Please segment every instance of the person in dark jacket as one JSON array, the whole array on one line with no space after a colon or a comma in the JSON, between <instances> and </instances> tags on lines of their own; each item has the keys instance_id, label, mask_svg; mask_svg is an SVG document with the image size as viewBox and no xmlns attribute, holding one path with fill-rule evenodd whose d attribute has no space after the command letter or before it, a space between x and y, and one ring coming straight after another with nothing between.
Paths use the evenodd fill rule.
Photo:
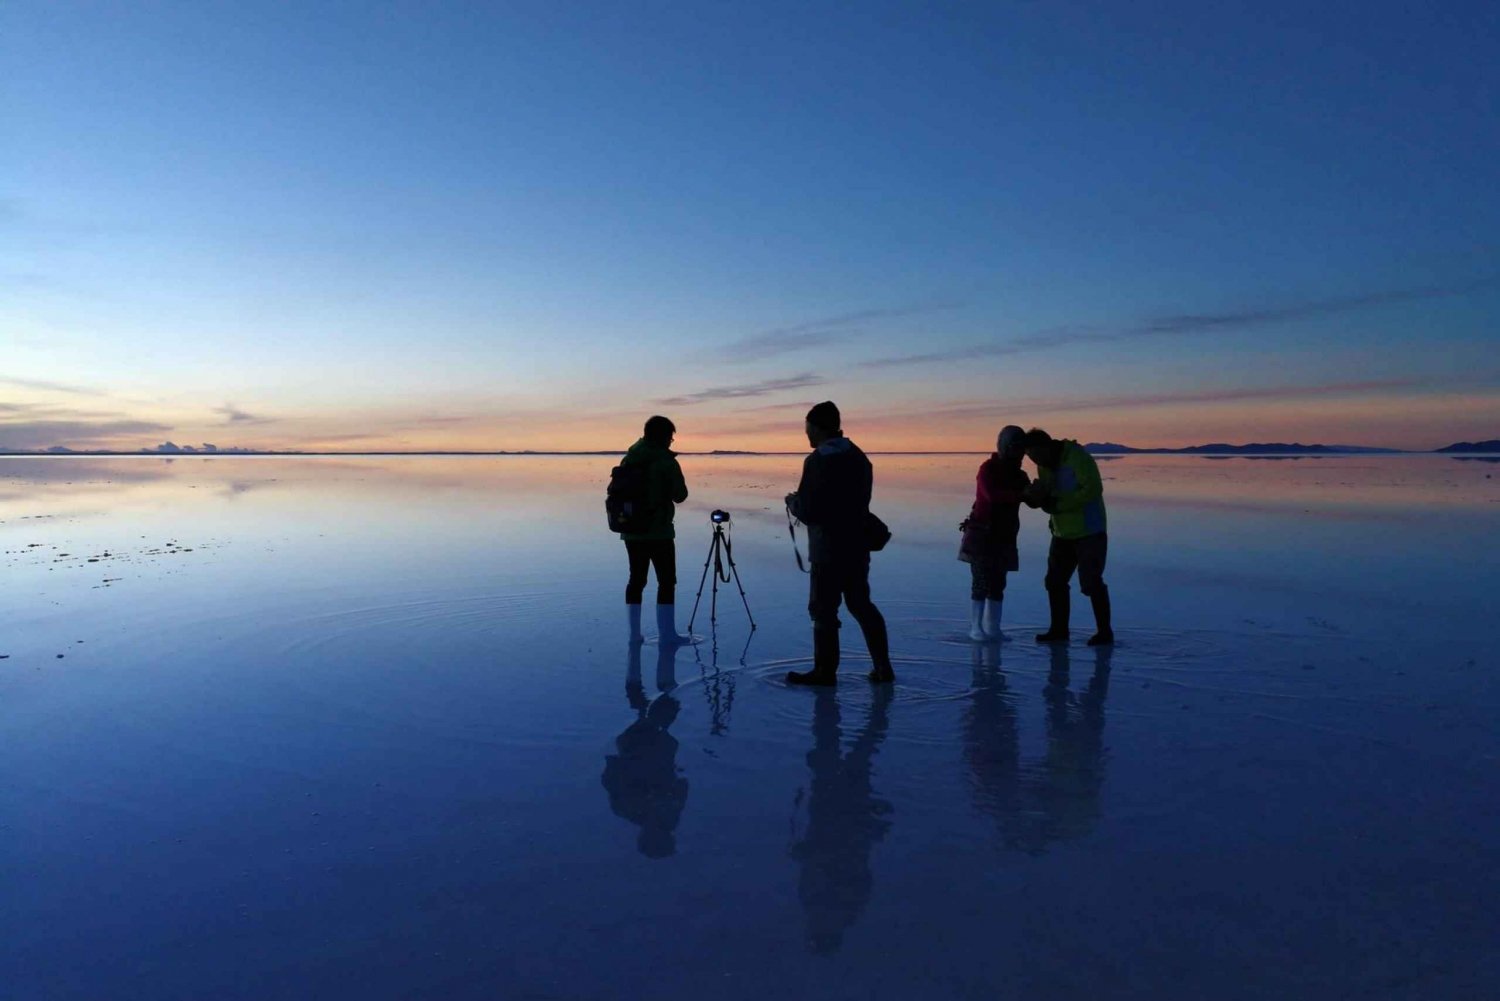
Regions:
<instances>
[{"instance_id":1,"label":"person in dark jacket","mask_svg":"<svg viewBox=\"0 0 1500 1001\"><path fill-rule=\"evenodd\" d=\"M621 466L646 465L646 502L651 515L645 531L621 534L627 550L629 566L626 601L632 641L641 641L641 603L649 569L654 567L657 583L657 620L660 643L689 643L689 638L675 631L675 588L676 578L674 514L676 505L687 500L688 491L682 471L670 447L675 435L675 425L665 416L653 416L645 423L643 436L626 453Z\"/></svg>"},{"instance_id":2,"label":"person in dark jacket","mask_svg":"<svg viewBox=\"0 0 1500 1001\"><path fill-rule=\"evenodd\" d=\"M1022 469L1024 430L1011 424L1002 429L997 438L997 450L980 466L976 479L976 497L964 527L964 555L969 561L971 572L971 619L970 638L977 642L1002 639L1001 627L1004 591L1008 572L1018 570L1017 538L1019 530L1019 507L1031 480Z\"/></svg>"},{"instance_id":3,"label":"person in dark jacket","mask_svg":"<svg viewBox=\"0 0 1500 1001\"><path fill-rule=\"evenodd\" d=\"M806 458L798 490L785 498L789 513L807 526L811 564L809 610L813 625L814 665L810 672L789 672L787 682L802 685L835 685L840 654L838 609L842 602L861 627L874 665L868 678L877 683L894 681L889 653L886 623L871 599L869 583L870 553L866 530L873 484L872 466L863 452L842 434L840 414L835 404L828 400L813 407L806 416L806 433L813 452Z\"/></svg>"},{"instance_id":4,"label":"person in dark jacket","mask_svg":"<svg viewBox=\"0 0 1500 1001\"><path fill-rule=\"evenodd\" d=\"M1070 634L1070 581L1076 569L1082 594L1091 599L1097 630L1087 643L1092 647L1113 644L1110 592L1103 578L1107 557L1107 519L1101 479L1096 462L1076 440L1054 440L1044 431L1036 427L1025 434L1025 452L1037 467L1037 479L1026 493L1025 502L1048 513L1051 538L1045 584L1049 600L1051 621L1047 631L1036 636L1038 643L1068 642Z\"/></svg>"}]
</instances>

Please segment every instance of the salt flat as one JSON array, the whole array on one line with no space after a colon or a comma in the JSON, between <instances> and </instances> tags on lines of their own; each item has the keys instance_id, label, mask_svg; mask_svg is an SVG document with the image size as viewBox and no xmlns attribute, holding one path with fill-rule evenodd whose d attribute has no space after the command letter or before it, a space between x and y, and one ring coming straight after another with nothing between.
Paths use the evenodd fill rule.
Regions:
<instances>
[{"instance_id":1,"label":"salt flat","mask_svg":"<svg viewBox=\"0 0 1500 1001\"><path fill-rule=\"evenodd\" d=\"M695 648L630 647L622 605L625 553L602 516L609 457L0 459L0 880L0 981L14 998L508 998L1481 997L1500 978L1495 616L1500 464L1427 456L1273 459L1136 456L1104 461L1117 647L1087 649L1088 603L1076 600L1073 647L1043 648L1045 518L1023 510L1021 565L1007 592L1007 644L980 647L966 640L967 568L954 558L979 456L875 456L877 509L896 537L873 561L874 598L889 618L898 684L884 691L865 683L857 629L845 628L845 678L832 694L787 689L781 675L810 661L810 628L779 498L796 484L798 457L684 457L692 497L678 512L679 626L685 626L718 506L732 511L734 554L758 628L752 634L736 590L721 588L716 628L700 610Z\"/></svg>"}]
</instances>

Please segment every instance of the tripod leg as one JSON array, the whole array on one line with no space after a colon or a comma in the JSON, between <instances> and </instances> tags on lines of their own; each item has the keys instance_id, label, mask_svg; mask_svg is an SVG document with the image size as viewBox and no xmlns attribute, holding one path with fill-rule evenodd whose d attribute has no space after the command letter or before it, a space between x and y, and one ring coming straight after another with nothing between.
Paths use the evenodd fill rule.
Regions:
<instances>
[{"instance_id":1,"label":"tripod leg","mask_svg":"<svg viewBox=\"0 0 1500 1001\"><path fill-rule=\"evenodd\" d=\"M718 542L717 535L711 541L708 554L705 560L692 612L688 626L688 635L692 635L692 628L701 599L702 590L706 581L709 565L713 558Z\"/></svg>"},{"instance_id":2,"label":"tripod leg","mask_svg":"<svg viewBox=\"0 0 1500 1001\"><path fill-rule=\"evenodd\" d=\"M746 610L750 625L752 630L757 628L748 604L748 600L736 566L731 555L729 559L732 573L736 584L742 597L742 601Z\"/></svg>"},{"instance_id":3,"label":"tripod leg","mask_svg":"<svg viewBox=\"0 0 1500 1001\"><path fill-rule=\"evenodd\" d=\"M711 630L716 634L716 608L717 590L722 574L722 563L723 537L721 528L716 525L714 536L715 554L711 592Z\"/></svg>"}]
</instances>

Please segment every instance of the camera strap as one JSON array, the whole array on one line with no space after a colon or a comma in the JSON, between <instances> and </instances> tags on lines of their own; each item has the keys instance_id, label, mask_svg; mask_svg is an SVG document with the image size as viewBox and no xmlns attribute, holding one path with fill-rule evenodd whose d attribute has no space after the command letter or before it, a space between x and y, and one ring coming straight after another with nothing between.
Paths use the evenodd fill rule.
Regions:
<instances>
[{"instance_id":1,"label":"camera strap","mask_svg":"<svg viewBox=\"0 0 1500 1001\"><path fill-rule=\"evenodd\" d=\"M805 573L810 573L805 564L804 560L797 543L794 527L794 520L789 507L786 509L789 535L793 544L794 552L799 570Z\"/></svg>"}]
</instances>

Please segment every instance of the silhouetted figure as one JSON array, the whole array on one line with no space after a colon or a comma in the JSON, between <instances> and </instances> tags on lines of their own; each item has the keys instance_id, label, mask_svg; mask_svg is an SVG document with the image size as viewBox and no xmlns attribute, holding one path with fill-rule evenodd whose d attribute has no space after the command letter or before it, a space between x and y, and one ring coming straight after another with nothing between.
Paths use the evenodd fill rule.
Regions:
<instances>
[{"instance_id":1,"label":"silhouetted figure","mask_svg":"<svg viewBox=\"0 0 1500 1001\"><path fill-rule=\"evenodd\" d=\"M1008 572L1018 570L1019 507L1031 480L1020 466L1024 453L1024 431L1013 424L1002 429L997 438L997 449L979 468L976 479L976 497L967 520L962 525L965 534L961 555L968 560L971 572L971 619L970 638L977 642L1002 639L1001 627L1004 593Z\"/></svg>"},{"instance_id":2,"label":"silhouetted figure","mask_svg":"<svg viewBox=\"0 0 1500 1001\"><path fill-rule=\"evenodd\" d=\"M638 530L621 533L629 560L629 578L626 590L626 601L632 641L641 641L641 603L649 569L654 569L657 582L656 615L660 642L667 644L687 641L675 629L675 592L676 574L674 517L675 505L687 500L688 491L681 468L670 446L675 436L675 425L665 416L653 416L645 423L643 436L627 451L620 468L638 470L641 477L641 501L645 506L644 526Z\"/></svg>"},{"instance_id":3,"label":"silhouetted figure","mask_svg":"<svg viewBox=\"0 0 1500 1001\"><path fill-rule=\"evenodd\" d=\"M861 627L874 665L868 677L876 683L894 681L885 621L869 595L870 552L867 531L873 483L872 466L863 452L843 435L838 407L826 400L808 411L805 428L812 453L806 458L798 490L785 498L790 513L807 526L811 564L809 610L813 625L814 663L812 671L787 673L789 684L835 685L840 655L838 608L842 602Z\"/></svg>"},{"instance_id":4,"label":"silhouetted figure","mask_svg":"<svg viewBox=\"0 0 1500 1001\"><path fill-rule=\"evenodd\" d=\"M1025 453L1037 467L1037 478L1026 494L1026 504L1047 511L1052 538L1045 581L1051 611L1049 630L1036 636L1037 642L1067 642L1070 636L1070 582L1075 569L1078 573L1081 592L1091 599L1096 622L1096 632L1088 642L1093 646L1113 643L1110 596L1103 578L1107 556L1107 524L1102 483L1095 460L1074 440L1053 440L1044 430L1033 429L1025 434Z\"/></svg>"},{"instance_id":5,"label":"silhouetted figure","mask_svg":"<svg viewBox=\"0 0 1500 1001\"><path fill-rule=\"evenodd\" d=\"M638 850L647 857L660 858L675 854L675 832L687 799L688 783L681 775L675 760L679 742L667 731L678 715L680 704L668 691L668 686L675 686L675 650L669 646L658 654L657 683L665 692L646 705L640 681L640 645L632 643L627 672L627 699L640 715L616 740L616 754L607 755L601 781L607 792L612 812L639 827Z\"/></svg>"},{"instance_id":6,"label":"silhouetted figure","mask_svg":"<svg viewBox=\"0 0 1500 1001\"><path fill-rule=\"evenodd\" d=\"M883 686L874 692L869 720L848 751L843 754L840 709L833 691L818 691L813 714L814 747L806 757L813 776L806 800L807 818L801 839L794 842L790 852L799 865L798 894L806 916L808 950L818 954L831 954L840 948L845 931L854 925L868 903L874 886L869 854L891 827L892 806L874 794L871 779L871 763L885 736L892 690Z\"/></svg>"}]
</instances>

